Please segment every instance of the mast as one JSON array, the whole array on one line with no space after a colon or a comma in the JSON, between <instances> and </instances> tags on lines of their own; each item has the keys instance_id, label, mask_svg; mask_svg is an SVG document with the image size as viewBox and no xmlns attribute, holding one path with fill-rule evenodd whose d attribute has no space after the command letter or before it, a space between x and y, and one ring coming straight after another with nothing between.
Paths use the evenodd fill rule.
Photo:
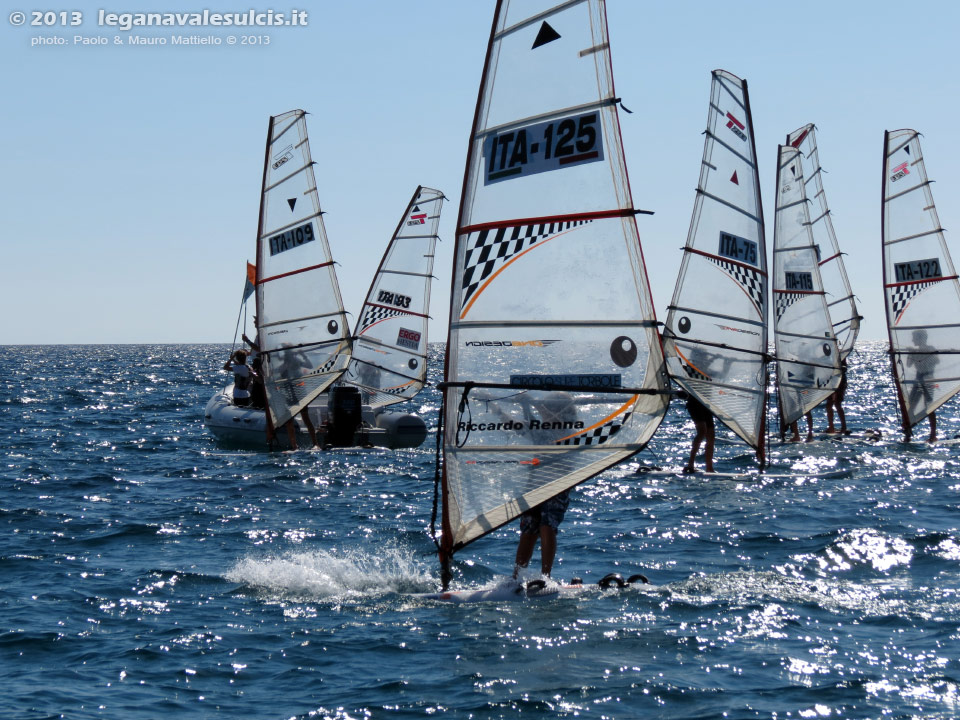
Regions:
<instances>
[{"instance_id":1,"label":"mast","mask_svg":"<svg viewBox=\"0 0 960 720\"><path fill-rule=\"evenodd\" d=\"M668 399L659 337L640 246L621 141L603 0L560 1L535 14L523 3L504 0L497 3L467 158L454 253L449 334L445 359L441 559L447 584L451 554L553 496L590 478L641 450L661 423Z\"/></svg>"},{"instance_id":2,"label":"mast","mask_svg":"<svg viewBox=\"0 0 960 720\"><path fill-rule=\"evenodd\" d=\"M269 419L279 427L295 416L344 372L350 357L350 344L345 315L321 212L303 110L294 110L271 118L266 147L257 244L257 325Z\"/></svg>"},{"instance_id":3,"label":"mast","mask_svg":"<svg viewBox=\"0 0 960 720\"><path fill-rule=\"evenodd\" d=\"M767 275L764 225L751 110L746 82L722 69L713 72L701 170L688 234L674 295L668 310L663 337L667 366L672 379L756 450L761 466L765 461L765 415L767 388Z\"/></svg>"},{"instance_id":4,"label":"mast","mask_svg":"<svg viewBox=\"0 0 960 720\"><path fill-rule=\"evenodd\" d=\"M440 191L418 186L407 205L373 278L354 330L353 353L343 381L360 389L366 403L377 409L410 399L422 389L426 381L427 359L427 337L431 284L438 225L444 196Z\"/></svg>"}]
</instances>

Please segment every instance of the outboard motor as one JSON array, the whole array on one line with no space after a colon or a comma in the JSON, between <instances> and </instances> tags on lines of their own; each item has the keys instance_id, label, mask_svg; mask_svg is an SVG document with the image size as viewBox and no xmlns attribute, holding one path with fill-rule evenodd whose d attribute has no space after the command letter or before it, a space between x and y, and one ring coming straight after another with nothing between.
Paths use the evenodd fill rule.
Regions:
<instances>
[{"instance_id":1,"label":"outboard motor","mask_svg":"<svg viewBox=\"0 0 960 720\"><path fill-rule=\"evenodd\" d=\"M355 434L362 424L362 404L360 390L354 386L342 385L331 388L329 396L328 407L329 424L326 435L325 444L340 447L348 447L356 445Z\"/></svg>"}]
</instances>

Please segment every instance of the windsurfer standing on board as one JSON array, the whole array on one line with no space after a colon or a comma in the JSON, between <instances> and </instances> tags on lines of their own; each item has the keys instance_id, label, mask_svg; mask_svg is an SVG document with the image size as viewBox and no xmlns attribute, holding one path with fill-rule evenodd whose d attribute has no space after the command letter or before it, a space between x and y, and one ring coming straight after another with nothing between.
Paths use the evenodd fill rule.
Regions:
<instances>
[{"instance_id":1,"label":"windsurfer standing on board","mask_svg":"<svg viewBox=\"0 0 960 720\"><path fill-rule=\"evenodd\" d=\"M918 329L913 331L912 338L915 347L907 357L907 365L915 367L915 378L907 402L912 411L921 409L932 401L934 383L931 382L934 367L939 361L935 354L936 349L927 343L928 337L927 329ZM927 415L930 425L930 434L928 438L928 443L937 441L935 412L931 412ZM912 438L912 428L907 419L904 424L905 430L905 440L909 442Z\"/></svg>"},{"instance_id":2,"label":"windsurfer standing on board","mask_svg":"<svg viewBox=\"0 0 960 720\"><path fill-rule=\"evenodd\" d=\"M569 504L569 489L524 512L520 517L520 527L521 533L517 548L513 577L517 578L521 569L528 566L539 538L541 557L541 575L550 577L557 547L557 533ZM540 425L548 427L559 426L565 421L576 420L577 414L573 398L566 392L552 392L548 398L528 401L526 395L522 396L528 428L532 417L531 408L539 415ZM534 430L534 441L538 444L551 445L558 441L564 433L554 430Z\"/></svg>"},{"instance_id":3,"label":"windsurfer standing on board","mask_svg":"<svg viewBox=\"0 0 960 720\"><path fill-rule=\"evenodd\" d=\"M839 385L835 391L826 401L826 410L828 423L827 434L842 434L847 435L851 433L847 428L842 404L847 388L847 361L845 357L840 363L841 372ZM840 424L840 430L835 429L834 420L834 409Z\"/></svg>"},{"instance_id":4,"label":"windsurfer standing on board","mask_svg":"<svg viewBox=\"0 0 960 720\"><path fill-rule=\"evenodd\" d=\"M711 473L715 472L713 464L715 433L714 417L710 410L687 392L686 407L695 425L696 433L693 441L689 460L683 471L687 475L695 472L695 458L699 450L701 442L705 441L704 456L706 473Z\"/></svg>"}]
</instances>

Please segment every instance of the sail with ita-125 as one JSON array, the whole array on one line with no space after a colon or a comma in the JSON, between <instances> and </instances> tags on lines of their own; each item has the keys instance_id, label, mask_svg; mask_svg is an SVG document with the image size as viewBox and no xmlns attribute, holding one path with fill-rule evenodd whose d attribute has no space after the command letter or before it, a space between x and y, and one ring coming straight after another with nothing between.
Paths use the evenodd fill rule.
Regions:
<instances>
[{"instance_id":1,"label":"sail with ita-125","mask_svg":"<svg viewBox=\"0 0 960 720\"><path fill-rule=\"evenodd\" d=\"M821 280L818 249L814 242L803 168L799 149L790 145L780 145L778 149L776 208L773 254L773 299L778 398L780 413L781 435L786 432L786 428L830 396L840 382L840 353Z\"/></svg>"},{"instance_id":2,"label":"sail with ita-125","mask_svg":"<svg viewBox=\"0 0 960 720\"><path fill-rule=\"evenodd\" d=\"M350 340L343 306L321 213L307 133L304 110L293 110L270 119L266 147L257 248L257 327L267 401L272 422L277 427L283 425L342 375L350 358Z\"/></svg>"},{"instance_id":3,"label":"sail with ita-125","mask_svg":"<svg viewBox=\"0 0 960 720\"><path fill-rule=\"evenodd\" d=\"M454 552L526 511L640 451L660 424L668 401L660 343L637 230L620 133L604 1L538 3L499 1L496 8L468 152L455 247L444 391L441 561L446 565Z\"/></svg>"},{"instance_id":4,"label":"sail with ita-125","mask_svg":"<svg viewBox=\"0 0 960 720\"><path fill-rule=\"evenodd\" d=\"M369 289L354 331L353 353L343 381L360 389L365 403L374 408L381 408L410 399L420 392L426 382L427 362L427 337L431 284L437 233L444 196L440 191L419 186L413 194L389 243Z\"/></svg>"},{"instance_id":5,"label":"sail with ita-125","mask_svg":"<svg viewBox=\"0 0 960 720\"><path fill-rule=\"evenodd\" d=\"M885 133L883 170L882 245L885 302L893 371L904 431L908 436L912 427L960 391L960 287L934 203L917 132L909 128Z\"/></svg>"},{"instance_id":6,"label":"sail with ita-125","mask_svg":"<svg viewBox=\"0 0 960 720\"><path fill-rule=\"evenodd\" d=\"M764 460L765 411L767 384L767 273L764 226L751 113L746 81L720 69L712 72L712 83L702 162L692 218L677 282L664 327L664 350L670 377L757 451L761 464Z\"/></svg>"}]
</instances>

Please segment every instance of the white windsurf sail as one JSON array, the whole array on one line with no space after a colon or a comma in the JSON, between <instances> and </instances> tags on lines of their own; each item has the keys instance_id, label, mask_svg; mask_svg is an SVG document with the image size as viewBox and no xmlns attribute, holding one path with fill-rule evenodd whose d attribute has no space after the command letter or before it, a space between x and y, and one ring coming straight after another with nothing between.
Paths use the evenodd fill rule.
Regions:
<instances>
[{"instance_id":1,"label":"white windsurf sail","mask_svg":"<svg viewBox=\"0 0 960 720\"><path fill-rule=\"evenodd\" d=\"M751 113L746 81L722 70L712 72L712 83L703 158L692 218L678 280L665 324L664 351L670 376L756 451L763 462L767 381L767 272L764 227Z\"/></svg>"},{"instance_id":2,"label":"white windsurf sail","mask_svg":"<svg viewBox=\"0 0 960 720\"><path fill-rule=\"evenodd\" d=\"M471 137L457 227L444 389L442 561L446 569L452 553L524 512L640 451L660 425L668 400L662 353L641 251L623 153L613 81L604 1L588 0L532 4L499 0L491 33Z\"/></svg>"},{"instance_id":3,"label":"white windsurf sail","mask_svg":"<svg viewBox=\"0 0 960 720\"><path fill-rule=\"evenodd\" d=\"M323 225L307 134L304 110L295 110L270 118L266 147L257 248L257 322L266 394L272 422L278 428L296 414L343 373L350 358L350 344L343 306L328 242Z\"/></svg>"},{"instance_id":4,"label":"white windsurf sail","mask_svg":"<svg viewBox=\"0 0 960 720\"><path fill-rule=\"evenodd\" d=\"M861 319L845 268L843 258L835 232L822 180L823 171L820 164L814 124L808 124L787 135L786 144L800 150L807 196L810 201L811 229L814 243L818 250L820 274L836 338L840 349L841 359L846 358L854 347L859 330Z\"/></svg>"},{"instance_id":5,"label":"white windsurf sail","mask_svg":"<svg viewBox=\"0 0 960 720\"><path fill-rule=\"evenodd\" d=\"M353 354L343 381L360 388L365 402L376 409L413 398L426 383L428 315L435 246L442 204L445 198L440 191L420 186L414 193L392 237L369 290L354 331Z\"/></svg>"},{"instance_id":6,"label":"white windsurf sail","mask_svg":"<svg viewBox=\"0 0 960 720\"><path fill-rule=\"evenodd\" d=\"M885 133L883 175L882 235L885 302L892 361L904 431L909 435L910 428L950 399L960 390L960 344L957 340L960 329L960 286L937 214L916 131L905 129Z\"/></svg>"},{"instance_id":7,"label":"white windsurf sail","mask_svg":"<svg viewBox=\"0 0 960 720\"><path fill-rule=\"evenodd\" d=\"M778 393L780 413L781 432L832 394L840 382L840 353L826 300L819 269L819 256L811 231L810 202L805 193L805 181L800 151L795 147L787 145L778 147L777 185L773 256L773 301Z\"/></svg>"}]
</instances>

